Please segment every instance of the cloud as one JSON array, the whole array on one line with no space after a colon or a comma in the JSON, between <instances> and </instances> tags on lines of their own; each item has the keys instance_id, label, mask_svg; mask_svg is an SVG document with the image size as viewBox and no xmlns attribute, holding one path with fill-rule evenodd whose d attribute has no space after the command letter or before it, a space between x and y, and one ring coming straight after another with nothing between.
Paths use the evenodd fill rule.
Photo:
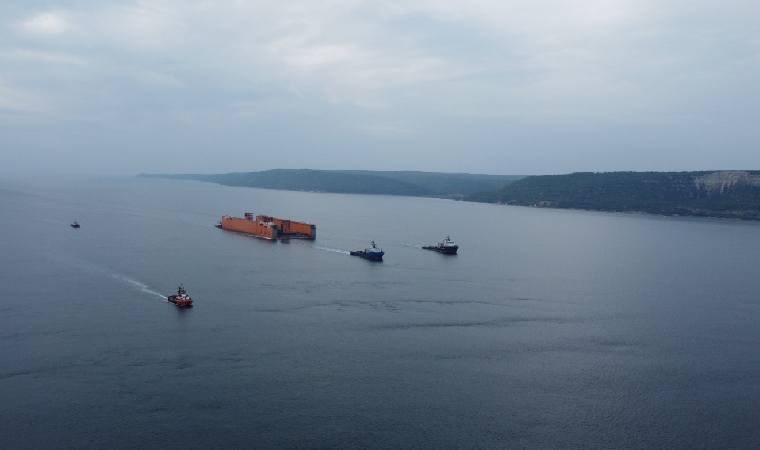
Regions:
<instances>
[{"instance_id":1,"label":"cloud","mask_svg":"<svg viewBox=\"0 0 760 450\"><path fill-rule=\"evenodd\" d=\"M50 51L44 51L25 48L17 49L10 53L12 57L23 60L34 62L57 64L71 64L78 65L86 63L84 59L78 56L66 53Z\"/></svg>"},{"instance_id":2,"label":"cloud","mask_svg":"<svg viewBox=\"0 0 760 450\"><path fill-rule=\"evenodd\" d=\"M69 29L69 25L66 19L60 13L52 12L44 12L33 16L21 22L20 27L26 32L41 35L58 35L64 33Z\"/></svg>"},{"instance_id":3,"label":"cloud","mask_svg":"<svg viewBox=\"0 0 760 450\"><path fill-rule=\"evenodd\" d=\"M606 161L595 167L648 167L660 158L667 163L709 153L706 148L730 140L733 149L725 164L741 167L758 158L751 156L760 106L752 101L760 92L760 35L754 19L760 12L757 2L737 0L728 5L707 0L473 0L467 3L451 0L337 0L245 1L170 0L82 1L53 10L36 8L37 3L7 2L0 6L0 32L0 61L7 104L61 123L72 117L87 117L103 126L87 129L115 149L151 144L129 128L140 125L144 136L166 135L166 147L191 148L189 125L204 137L220 133L231 148L263 147L292 149L306 162L314 141L334 150L314 160L329 166L339 165L352 150L360 162L378 141L399 148L397 154L425 165L433 151L451 152L450 161L465 149L468 161L521 162L524 172L550 165L588 169L583 160ZM229 154L230 166L259 159L242 160L239 152ZM562 148L576 149L578 158L559 154ZM609 147L636 149L639 155L621 153ZM108 130L128 137L109 142ZM702 148L688 154L678 148Z\"/></svg>"},{"instance_id":4,"label":"cloud","mask_svg":"<svg viewBox=\"0 0 760 450\"><path fill-rule=\"evenodd\" d=\"M312 47L300 48L293 50L288 54L282 56L282 60L287 64L297 67L305 68L328 65L337 63L354 62L358 60L360 56L357 51L353 46L330 45L321 45ZM274 43L272 51L279 54L286 45L279 43Z\"/></svg>"},{"instance_id":5,"label":"cloud","mask_svg":"<svg viewBox=\"0 0 760 450\"><path fill-rule=\"evenodd\" d=\"M148 86L150 86L164 89L169 88L178 88L184 86L183 82L174 75L147 70L139 70L134 73L135 80Z\"/></svg>"},{"instance_id":6,"label":"cloud","mask_svg":"<svg viewBox=\"0 0 760 450\"><path fill-rule=\"evenodd\" d=\"M34 93L17 87L12 86L0 77L0 119L3 113L20 114L31 114L47 112L49 107L44 100Z\"/></svg>"}]
</instances>

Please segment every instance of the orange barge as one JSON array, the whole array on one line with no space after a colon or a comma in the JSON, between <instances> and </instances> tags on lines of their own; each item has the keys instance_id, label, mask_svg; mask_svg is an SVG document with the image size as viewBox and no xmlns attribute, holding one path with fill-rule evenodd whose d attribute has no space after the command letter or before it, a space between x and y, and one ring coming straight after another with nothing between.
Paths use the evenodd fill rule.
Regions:
<instances>
[{"instance_id":1,"label":"orange barge","mask_svg":"<svg viewBox=\"0 0 760 450\"><path fill-rule=\"evenodd\" d=\"M253 213L246 212L243 218L228 216L226 215L222 217L217 227L224 230L239 232L255 236L260 238L272 240L293 238L294 239L305 239L314 240L316 237L316 226L312 224L277 218L270 216L262 215L254 216Z\"/></svg>"}]
</instances>

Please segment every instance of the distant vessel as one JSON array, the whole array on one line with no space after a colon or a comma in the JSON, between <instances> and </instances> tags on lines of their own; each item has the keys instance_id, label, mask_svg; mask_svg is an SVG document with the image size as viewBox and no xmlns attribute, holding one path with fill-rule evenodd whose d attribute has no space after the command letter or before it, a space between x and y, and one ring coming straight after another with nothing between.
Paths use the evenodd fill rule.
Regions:
<instances>
[{"instance_id":1,"label":"distant vessel","mask_svg":"<svg viewBox=\"0 0 760 450\"><path fill-rule=\"evenodd\" d=\"M436 251L443 254L452 255L456 255L458 250L459 246L452 241L449 236L445 236L447 237L442 241L433 246L422 246L423 249Z\"/></svg>"},{"instance_id":2,"label":"distant vessel","mask_svg":"<svg viewBox=\"0 0 760 450\"><path fill-rule=\"evenodd\" d=\"M193 306L193 302L192 298L188 295L186 291L182 285L180 285L177 290L177 294L169 295L167 298L168 301L175 304L177 307L184 308L188 308Z\"/></svg>"},{"instance_id":3,"label":"distant vessel","mask_svg":"<svg viewBox=\"0 0 760 450\"><path fill-rule=\"evenodd\" d=\"M79 229L80 228L80 224L75 220L74 222L70 224L71 227L75 229Z\"/></svg>"},{"instance_id":4,"label":"distant vessel","mask_svg":"<svg viewBox=\"0 0 760 450\"><path fill-rule=\"evenodd\" d=\"M350 255L354 256L358 256L368 260L373 261L381 262L384 255L383 251L377 247L374 241L370 241L370 247L363 250L350 251Z\"/></svg>"},{"instance_id":5,"label":"distant vessel","mask_svg":"<svg viewBox=\"0 0 760 450\"><path fill-rule=\"evenodd\" d=\"M263 215L254 216L253 213L246 212L243 218L224 215L216 226L221 229L243 233L268 240L287 239L291 238L296 239L305 239L314 240L316 237L316 225Z\"/></svg>"}]
</instances>

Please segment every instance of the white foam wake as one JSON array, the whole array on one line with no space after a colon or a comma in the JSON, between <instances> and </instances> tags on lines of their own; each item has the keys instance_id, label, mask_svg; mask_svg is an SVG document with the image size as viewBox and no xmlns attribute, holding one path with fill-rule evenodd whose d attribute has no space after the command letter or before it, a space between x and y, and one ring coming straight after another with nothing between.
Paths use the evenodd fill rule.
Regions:
<instances>
[{"instance_id":1,"label":"white foam wake","mask_svg":"<svg viewBox=\"0 0 760 450\"><path fill-rule=\"evenodd\" d=\"M331 252L342 254L346 254L347 255L351 253L345 250L332 248L327 247L315 246L315 248L326 251Z\"/></svg>"},{"instance_id":2,"label":"white foam wake","mask_svg":"<svg viewBox=\"0 0 760 450\"><path fill-rule=\"evenodd\" d=\"M142 292L156 296L166 300L167 297L151 289L145 284L136 280L120 274L111 274L112 277L116 279L124 282L136 288Z\"/></svg>"}]
</instances>

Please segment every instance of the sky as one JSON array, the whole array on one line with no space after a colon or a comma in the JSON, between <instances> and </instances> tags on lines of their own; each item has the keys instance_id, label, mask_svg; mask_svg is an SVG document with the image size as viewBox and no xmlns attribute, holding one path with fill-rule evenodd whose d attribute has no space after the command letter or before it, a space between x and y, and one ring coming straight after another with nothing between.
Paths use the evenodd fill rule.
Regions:
<instances>
[{"instance_id":1,"label":"sky","mask_svg":"<svg viewBox=\"0 0 760 450\"><path fill-rule=\"evenodd\" d=\"M3 0L0 4L0 174L185 172L208 173L286 168L407 170L508 174L546 174L578 171L760 169L760 2L753 0L375 0L213 1L209 0L69 1Z\"/></svg>"}]
</instances>

